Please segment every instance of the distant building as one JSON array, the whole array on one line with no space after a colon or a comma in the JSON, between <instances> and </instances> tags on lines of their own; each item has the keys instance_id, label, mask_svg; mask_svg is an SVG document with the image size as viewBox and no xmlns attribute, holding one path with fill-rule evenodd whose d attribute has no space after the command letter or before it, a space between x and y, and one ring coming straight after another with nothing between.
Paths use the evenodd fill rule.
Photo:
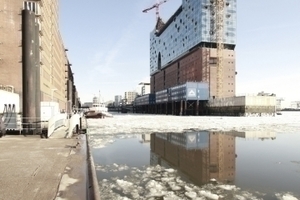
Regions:
<instances>
[{"instance_id":1,"label":"distant building","mask_svg":"<svg viewBox=\"0 0 300 200\"><path fill-rule=\"evenodd\" d=\"M277 98L276 101L276 111L280 111L282 108L282 101L284 101L284 99L282 98Z\"/></svg>"},{"instance_id":2,"label":"distant building","mask_svg":"<svg viewBox=\"0 0 300 200\"><path fill-rule=\"evenodd\" d=\"M141 97L142 96L146 94L149 94L150 92L150 83L143 83L143 82L139 84L141 90L140 93Z\"/></svg>"},{"instance_id":3,"label":"distant building","mask_svg":"<svg viewBox=\"0 0 300 200\"><path fill-rule=\"evenodd\" d=\"M126 104L133 104L134 101L137 96L137 92L133 91L127 91L129 92L125 92L124 97L125 101L126 99Z\"/></svg>"},{"instance_id":4,"label":"distant building","mask_svg":"<svg viewBox=\"0 0 300 200\"><path fill-rule=\"evenodd\" d=\"M122 96L120 95L115 95L115 100L114 105L116 106L120 106L122 100Z\"/></svg>"},{"instance_id":5,"label":"distant building","mask_svg":"<svg viewBox=\"0 0 300 200\"><path fill-rule=\"evenodd\" d=\"M292 101L290 107L292 109L300 109L300 101Z\"/></svg>"},{"instance_id":6,"label":"distant building","mask_svg":"<svg viewBox=\"0 0 300 200\"><path fill-rule=\"evenodd\" d=\"M95 104L100 103L100 98L98 97L93 97L93 101L91 101Z\"/></svg>"},{"instance_id":7,"label":"distant building","mask_svg":"<svg viewBox=\"0 0 300 200\"><path fill-rule=\"evenodd\" d=\"M83 103L81 107L90 107L88 108L92 107L93 103L94 102L87 102Z\"/></svg>"}]
</instances>

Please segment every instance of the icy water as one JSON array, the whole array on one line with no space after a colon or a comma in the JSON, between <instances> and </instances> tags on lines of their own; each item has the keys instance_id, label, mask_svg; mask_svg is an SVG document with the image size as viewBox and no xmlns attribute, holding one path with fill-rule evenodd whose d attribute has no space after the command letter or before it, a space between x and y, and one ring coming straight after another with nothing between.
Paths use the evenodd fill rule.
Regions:
<instances>
[{"instance_id":1,"label":"icy water","mask_svg":"<svg viewBox=\"0 0 300 200\"><path fill-rule=\"evenodd\" d=\"M96 134L90 135L91 144L106 140L106 145L99 148L93 148L93 156L96 167L101 196L104 199L242 199L300 199L300 134L278 134L270 132L227 132L189 131L182 133L167 133L137 134L131 135L127 134L107 135Z\"/></svg>"}]
</instances>

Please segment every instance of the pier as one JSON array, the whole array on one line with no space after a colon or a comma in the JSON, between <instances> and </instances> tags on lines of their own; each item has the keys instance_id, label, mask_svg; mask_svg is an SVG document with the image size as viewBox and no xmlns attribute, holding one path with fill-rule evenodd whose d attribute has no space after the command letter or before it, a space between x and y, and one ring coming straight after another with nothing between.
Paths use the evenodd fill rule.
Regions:
<instances>
[{"instance_id":1,"label":"pier","mask_svg":"<svg viewBox=\"0 0 300 200\"><path fill-rule=\"evenodd\" d=\"M41 138L40 135L6 135L0 139L0 166L1 170L0 177L0 189L1 199L8 199L12 200L17 199L70 199L74 200L91 199L100 199L99 194L98 184L95 178L95 170L88 143L87 135L75 129L72 135L68 135L69 126L62 126L54 131L48 138ZM82 127L86 128L87 124L83 122Z\"/></svg>"}]
</instances>

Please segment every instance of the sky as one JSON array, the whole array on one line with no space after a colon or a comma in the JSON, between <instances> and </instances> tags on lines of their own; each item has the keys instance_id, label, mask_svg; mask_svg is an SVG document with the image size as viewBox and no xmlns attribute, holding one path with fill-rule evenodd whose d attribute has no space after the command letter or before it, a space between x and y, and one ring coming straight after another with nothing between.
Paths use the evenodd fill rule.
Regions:
<instances>
[{"instance_id":1,"label":"sky","mask_svg":"<svg viewBox=\"0 0 300 200\"><path fill-rule=\"evenodd\" d=\"M157 0L128 0L124 1L116 0L91 0L87 1L81 0L73 0L72 2L65 0L60 0L60 30L65 46L68 50L68 57L74 74L75 84L82 102L90 102L94 96L100 95L104 101L114 100L115 94L124 96L124 92L136 90L140 82L150 82L150 33L155 27L155 9L143 14L142 10L152 6ZM286 102L300 100L299 82L300 74L300 0L273 1L269 0L253 0L249 1L238 1L237 17L236 69L238 73L236 79L236 95L255 94L262 91L275 94ZM181 5L182 0L170 0L160 6L160 15L165 22Z\"/></svg>"}]
</instances>

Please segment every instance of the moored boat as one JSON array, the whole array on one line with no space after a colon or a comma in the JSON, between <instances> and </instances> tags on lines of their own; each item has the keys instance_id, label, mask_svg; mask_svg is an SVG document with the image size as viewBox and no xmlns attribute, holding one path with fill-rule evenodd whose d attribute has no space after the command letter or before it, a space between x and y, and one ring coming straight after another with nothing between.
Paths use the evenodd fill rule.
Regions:
<instances>
[{"instance_id":1,"label":"moored boat","mask_svg":"<svg viewBox=\"0 0 300 200\"><path fill-rule=\"evenodd\" d=\"M104 118L104 115L102 113L93 111L86 111L84 114L86 118Z\"/></svg>"},{"instance_id":2,"label":"moored boat","mask_svg":"<svg viewBox=\"0 0 300 200\"><path fill-rule=\"evenodd\" d=\"M108 110L104 103L93 103L91 108L89 108L89 110L84 113L87 119L88 118L104 118L105 116L105 112L106 114Z\"/></svg>"},{"instance_id":3,"label":"moored boat","mask_svg":"<svg viewBox=\"0 0 300 200\"><path fill-rule=\"evenodd\" d=\"M97 118L112 117L112 116L109 112L108 114L108 109L105 104L106 103L97 102L99 101L94 101L92 105L92 107L90 107L88 111L84 112L86 118Z\"/></svg>"}]
</instances>

